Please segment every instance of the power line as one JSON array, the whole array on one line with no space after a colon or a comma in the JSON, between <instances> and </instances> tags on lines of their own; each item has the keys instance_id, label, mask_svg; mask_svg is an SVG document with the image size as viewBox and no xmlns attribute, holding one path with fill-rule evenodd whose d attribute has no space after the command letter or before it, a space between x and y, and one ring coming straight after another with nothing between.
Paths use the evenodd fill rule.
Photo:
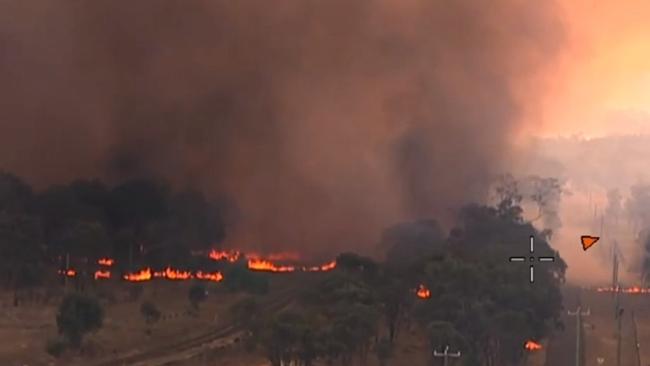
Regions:
<instances>
[{"instance_id":1,"label":"power line","mask_svg":"<svg viewBox=\"0 0 650 366\"><path fill-rule=\"evenodd\" d=\"M577 309L575 312L568 311L568 316L576 316L576 345L575 350L576 348L575 366L581 366L581 340L582 320L582 316L590 316L590 310L583 312L580 305Z\"/></svg>"},{"instance_id":2,"label":"power line","mask_svg":"<svg viewBox=\"0 0 650 366\"><path fill-rule=\"evenodd\" d=\"M640 345L638 340L638 336L636 319L634 311L632 311L632 318L634 334L634 339L636 354L637 362L637 366L641 366L640 349Z\"/></svg>"},{"instance_id":3,"label":"power line","mask_svg":"<svg viewBox=\"0 0 650 366\"><path fill-rule=\"evenodd\" d=\"M449 352L449 346L447 345L444 350L443 352L439 352L436 350L434 350L433 355L435 357L441 357L443 358L444 366L448 366L449 362L449 358L459 358L461 357L461 353L460 351L454 352Z\"/></svg>"}]
</instances>

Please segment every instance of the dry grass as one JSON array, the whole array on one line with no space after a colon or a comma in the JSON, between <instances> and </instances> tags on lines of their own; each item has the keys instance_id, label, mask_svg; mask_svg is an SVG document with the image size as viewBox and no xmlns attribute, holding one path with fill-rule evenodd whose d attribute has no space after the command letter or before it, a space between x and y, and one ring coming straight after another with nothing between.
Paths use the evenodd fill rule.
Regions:
<instances>
[{"instance_id":1,"label":"dry grass","mask_svg":"<svg viewBox=\"0 0 650 366\"><path fill-rule=\"evenodd\" d=\"M243 296L218 291L219 284L207 284L210 294L206 301L201 304L199 314L192 314L187 295L190 286L190 282L153 281L145 284L111 283L101 283L101 291L112 294L114 301L102 299L105 312L104 326L97 332L86 337L82 352L70 352L57 360L46 353L45 346L48 339L57 336L56 321L56 310L61 297L54 298L48 304L38 303L28 303L14 308L11 294L0 294L0 365L68 365L75 363L82 365L89 359L136 351L140 349L153 347L158 343L167 344L173 340L199 333L225 321L228 307ZM156 324L146 325L139 306L145 299L156 304L163 316ZM141 286L144 290L136 300L130 298L131 286Z\"/></svg>"}]
</instances>

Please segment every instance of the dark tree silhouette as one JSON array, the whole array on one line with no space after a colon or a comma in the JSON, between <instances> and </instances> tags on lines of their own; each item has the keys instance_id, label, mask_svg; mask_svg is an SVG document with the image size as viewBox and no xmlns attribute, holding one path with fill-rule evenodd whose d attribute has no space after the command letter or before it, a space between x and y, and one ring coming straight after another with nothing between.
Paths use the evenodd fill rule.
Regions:
<instances>
[{"instance_id":1,"label":"dark tree silhouette","mask_svg":"<svg viewBox=\"0 0 650 366\"><path fill-rule=\"evenodd\" d=\"M66 296L59 307L56 320L59 333L63 335L70 345L76 348L81 345L84 335L90 332L100 329L103 324L104 313L99 303L96 299L77 293L73 293Z\"/></svg>"}]
</instances>

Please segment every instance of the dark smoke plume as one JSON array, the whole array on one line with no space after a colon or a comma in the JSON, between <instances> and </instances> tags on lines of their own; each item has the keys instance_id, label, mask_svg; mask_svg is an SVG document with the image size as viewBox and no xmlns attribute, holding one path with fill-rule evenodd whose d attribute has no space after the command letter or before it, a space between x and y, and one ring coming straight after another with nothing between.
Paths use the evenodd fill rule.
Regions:
<instances>
[{"instance_id":1,"label":"dark smoke plume","mask_svg":"<svg viewBox=\"0 0 650 366\"><path fill-rule=\"evenodd\" d=\"M135 177L160 176L181 187L191 186L211 194L227 194L238 204L241 219L230 235L231 245L255 245L302 249L306 246L333 249L377 243L382 227L417 217L441 217L465 201L482 199L491 176L500 169L521 114L516 92L533 99L539 94L526 80L553 57L561 36L552 3L505 0L439 0L373 1L369 0L179 1L166 0L122 2L108 0L55 2L14 0L0 2L0 169L10 170L41 186L78 177L100 177L114 182Z\"/></svg>"}]
</instances>

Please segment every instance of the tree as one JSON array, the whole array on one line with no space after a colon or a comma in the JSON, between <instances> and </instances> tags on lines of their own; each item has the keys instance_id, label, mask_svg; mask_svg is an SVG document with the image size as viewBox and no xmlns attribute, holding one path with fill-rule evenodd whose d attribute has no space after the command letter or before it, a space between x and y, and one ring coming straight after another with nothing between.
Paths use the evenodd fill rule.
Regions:
<instances>
[{"instance_id":1,"label":"tree","mask_svg":"<svg viewBox=\"0 0 650 366\"><path fill-rule=\"evenodd\" d=\"M268 292L268 287L269 287L267 274L251 271L246 268L245 264L233 264L226 272L224 276L224 284L230 291L244 291L253 294L264 294Z\"/></svg>"},{"instance_id":2,"label":"tree","mask_svg":"<svg viewBox=\"0 0 650 366\"><path fill-rule=\"evenodd\" d=\"M343 351L340 355L345 363L349 363L353 355L357 354L362 362L365 362L370 348L370 341L377 333L377 326L380 315L375 307L361 304L342 304L334 308L328 321L331 325L330 335L334 337L344 345Z\"/></svg>"},{"instance_id":3,"label":"tree","mask_svg":"<svg viewBox=\"0 0 650 366\"><path fill-rule=\"evenodd\" d=\"M537 206L538 212L538 216L530 220L533 221L539 219L543 219L543 228L549 230L559 229L561 222L559 216L559 205L561 200L561 196L563 192L562 184L557 178L549 177L544 178L534 175L532 175L526 178L525 182L528 193L527 197Z\"/></svg>"},{"instance_id":4,"label":"tree","mask_svg":"<svg viewBox=\"0 0 650 366\"><path fill-rule=\"evenodd\" d=\"M116 240L114 250L115 257L131 265L136 256L149 249L152 244L150 238L151 232L147 232L147 227L158 220L162 220L168 215L169 193L166 186L152 180L131 180L114 187L110 192L106 211L111 226L121 240Z\"/></svg>"},{"instance_id":5,"label":"tree","mask_svg":"<svg viewBox=\"0 0 650 366\"><path fill-rule=\"evenodd\" d=\"M61 255L70 255L74 257L87 258L92 258L107 255L110 249L110 239L105 227L100 222L86 221L77 220L79 221L72 221L61 227L59 231L50 244L57 249L56 251Z\"/></svg>"},{"instance_id":6,"label":"tree","mask_svg":"<svg viewBox=\"0 0 650 366\"><path fill-rule=\"evenodd\" d=\"M365 257L360 256L354 253L348 253L343 253L337 256L336 260L337 268L347 271L352 272L356 271L360 272L364 272L372 274L376 272L378 265L372 259Z\"/></svg>"},{"instance_id":7,"label":"tree","mask_svg":"<svg viewBox=\"0 0 650 366\"><path fill-rule=\"evenodd\" d=\"M391 227L387 229L383 232L380 245L386 252L386 262L389 266L396 267L407 267L420 260L442 250L445 243L444 234L438 223L434 220L420 220L418 221L402 223Z\"/></svg>"},{"instance_id":8,"label":"tree","mask_svg":"<svg viewBox=\"0 0 650 366\"><path fill-rule=\"evenodd\" d=\"M56 319L58 330L73 347L77 348L81 345L84 335L90 332L95 331L101 328L103 324L104 313L98 301L94 298L77 293L71 293L65 297L59 307Z\"/></svg>"},{"instance_id":9,"label":"tree","mask_svg":"<svg viewBox=\"0 0 650 366\"><path fill-rule=\"evenodd\" d=\"M307 331L309 326L303 314L291 311L285 311L272 318L264 328L260 338L261 343L272 366L278 366L298 361L300 357L300 353L301 343Z\"/></svg>"},{"instance_id":10,"label":"tree","mask_svg":"<svg viewBox=\"0 0 650 366\"><path fill-rule=\"evenodd\" d=\"M0 267L5 274L5 278L6 284L14 290L14 304L18 306L18 290L25 288L30 288L39 283L41 274L37 272L42 266L44 258L41 227L37 218L27 214L0 213Z\"/></svg>"},{"instance_id":11,"label":"tree","mask_svg":"<svg viewBox=\"0 0 650 366\"><path fill-rule=\"evenodd\" d=\"M260 311L262 310L258 301L258 300L253 297L247 297L237 302L230 307L230 313L232 316L234 321L242 325L246 328L250 330L260 316Z\"/></svg>"},{"instance_id":12,"label":"tree","mask_svg":"<svg viewBox=\"0 0 650 366\"><path fill-rule=\"evenodd\" d=\"M244 338L244 344L247 350L251 351L259 340L259 334L264 318L264 313L257 299L253 297L247 297L232 305L229 309L230 314L234 322L242 326L246 330L246 334Z\"/></svg>"},{"instance_id":13,"label":"tree","mask_svg":"<svg viewBox=\"0 0 650 366\"><path fill-rule=\"evenodd\" d=\"M189 301L193 308L198 310L200 303L204 301L207 297L207 290L202 284L196 283L190 287L188 294Z\"/></svg>"},{"instance_id":14,"label":"tree","mask_svg":"<svg viewBox=\"0 0 650 366\"><path fill-rule=\"evenodd\" d=\"M188 245L190 249L204 249L222 240L225 234L225 230L219 205L215 202L208 202L200 192L194 191L182 191L172 196L170 202L170 216L179 235Z\"/></svg>"},{"instance_id":15,"label":"tree","mask_svg":"<svg viewBox=\"0 0 650 366\"><path fill-rule=\"evenodd\" d=\"M432 342L442 347L439 343L463 340L465 361L485 365L513 365L518 363L521 356L521 342L531 338L540 338L548 332L548 326L558 321L562 302L560 288L566 267L562 259L550 246L545 236L515 213L520 211L503 203L500 208L476 205L468 205L461 210L458 226L449 240L450 250L445 256L427 258L415 272L421 276L418 283L424 283L436 296L418 302L413 312L421 324L435 324L434 328L429 328ZM531 235L535 236L535 255L554 256L556 261L536 268L534 289L527 281L528 266L516 266L503 259L510 256L528 253L527 239Z\"/></svg>"},{"instance_id":16,"label":"tree","mask_svg":"<svg viewBox=\"0 0 650 366\"><path fill-rule=\"evenodd\" d=\"M497 196L497 205L496 209L500 217L517 218L521 216L522 210L520 205L522 201L523 197L520 191L520 184L511 174L506 174L499 177L496 185L495 192Z\"/></svg>"},{"instance_id":17,"label":"tree","mask_svg":"<svg viewBox=\"0 0 650 366\"><path fill-rule=\"evenodd\" d=\"M431 350L443 350L448 346L452 349L463 349L465 344L465 339L461 333L456 329L452 323L444 321L434 321L429 324L427 328Z\"/></svg>"},{"instance_id":18,"label":"tree","mask_svg":"<svg viewBox=\"0 0 650 366\"><path fill-rule=\"evenodd\" d=\"M155 304L150 301L144 301L140 307L140 311L144 318L147 324L151 324L156 322L160 319L161 315L160 311Z\"/></svg>"},{"instance_id":19,"label":"tree","mask_svg":"<svg viewBox=\"0 0 650 366\"><path fill-rule=\"evenodd\" d=\"M410 286L413 285L393 272L388 272L391 274L383 277L383 281L377 286L378 295L381 302L385 320L389 333L388 340L392 343L397 336L399 328L406 313L412 302L412 295L410 292Z\"/></svg>"},{"instance_id":20,"label":"tree","mask_svg":"<svg viewBox=\"0 0 650 366\"><path fill-rule=\"evenodd\" d=\"M381 338L377 343L375 347L375 352L377 357L379 361L380 366L385 366L388 364L388 360L392 357L392 342L387 338Z\"/></svg>"},{"instance_id":21,"label":"tree","mask_svg":"<svg viewBox=\"0 0 650 366\"><path fill-rule=\"evenodd\" d=\"M33 197L33 193L31 187L19 178L11 174L0 171L0 212L11 213L24 213L29 210Z\"/></svg>"}]
</instances>

